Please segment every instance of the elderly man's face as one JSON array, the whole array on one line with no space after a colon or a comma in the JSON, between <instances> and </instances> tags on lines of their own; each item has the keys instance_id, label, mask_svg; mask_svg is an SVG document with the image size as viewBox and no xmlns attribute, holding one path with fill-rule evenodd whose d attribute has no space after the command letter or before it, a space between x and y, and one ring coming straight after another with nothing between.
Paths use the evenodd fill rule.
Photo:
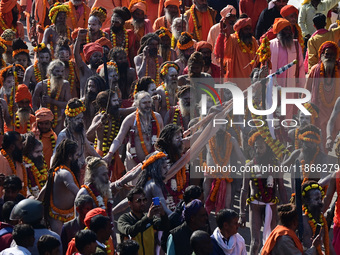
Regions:
<instances>
[{"instance_id":1,"label":"elderly man's face","mask_svg":"<svg viewBox=\"0 0 340 255\"><path fill-rule=\"evenodd\" d=\"M154 40L150 40L149 44L148 42L149 52L150 56L154 56L153 57L157 56L158 49L159 45L158 41Z\"/></svg>"},{"instance_id":2,"label":"elderly man's face","mask_svg":"<svg viewBox=\"0 0 340 255\"><path fill-rule=\"evenodd\" d=\"M60 78L64 77L65 67L60 65L56 66L55 66L52 71L52 76L59 78Z\"/></svg>"},{"instance_id":3,"label":"elderly man's face","mask_svg":"<svg viewBox=\"0 0 340 255\"><path fill-rule=\"evenodd\" d=\"M133 19L138 22L144 22L144 20L145 16L144 11L140 10L141 9L136 9L132 14Z\"/></svg>"},{"instance_id":4,"label":"elderly man's face","mask_svg":"<svg viewBox=\"0 0 340 255\"><path fill-rule=\"evenodd\" d=\"M30 100L28 99L24 99L18 102L17 103L19 109L23 109L27 108L25 109L30 109Z\"/></svg>"},{"instance_id":5,"label":"elderly man's face","mask_svg":"<svg viewBox=\"0 0 340 255\"><path fill-rule=\"evenodd\" d=\"M114 13L111 19L111 28L113 28L113 30L119 30L119 28L121 28L123 26L124 22L123 20L118 14Z\"/></svg>"},{"instance_id":6,"label":"elderly man's face","mask_svg":"<svg viewBox=\"0 0 340 255\"><path fill-rule=\"evenodd\" d=\"M62 49L58 51L58 56L59 60L60 60L64 62L68 62L70 59L70 53L69 51L65 49Z\"/></svg>"},{"instance_id":7,"label":"elderly man's face","mask_svg":"<svg viewBox=\"0 0 340 255\"><path fill-rule=\"evenodd\" d=\"M170 15L173 18L178 16L179 14L179 8L175 5L168 5L165 9Z\"/></svg>"},{"instance_id":8,"label":"elderly man's face","mask_svg":"<svg viewBox=\"0 0 340 255\"><path fill-rule=\"evenodd\" d=\"M208 5L207 0L194 0L195 5L197 9L201 12L206 12L208 8Z\"/></svg>"},{"instance_id":9,"label":"elderly man's face","mask_svg":"<svg viewBox=\"0 0 340 255\"><path fill-rule=\"evenodd\" d=\"M326 48L322 54L321 55L321 59L323 63L323 64L330 63L335 64L336 58L336 53L335 49L331 48Z\"/></svg>"},{"instance_id":10,"label":"elderly man's face","mask_svg":"<svg viewBox=\"0 0 340 255\"><path fill-rule=\"evenodd\" d=\"M168 73L165 78L165 80L168 86L173 87L171 88L175 90L177 89L178 81L178 74L177 70L173 67L170 67L168 71Z\"/></svg>"},{"instance_id":11,"label":"elderly man's face","mask_svg":"<svg viewBox=\"0 0 340 255\"><path fill-rule=\"evenodd\" d=\"M82 133L84 129L83 118L83 113L81 113L76 116L71 118L70 120L71 128L77 133Z\"/></svg>"},{"instance_id":12,"label":"elderly man's face","mask_svg":"<svg viewBox=\"0 0 340 255\"><path fill-rule=\"evenodd\" d=\"M285 17L285 19L287 19L290 23L291 25L295 25L297 24L298 16L295 12Z\"/></svg>"},{"instance_id":13,"label":"elderly man's face","mask_svg":"<svg viewBox=\"0 0 340 255\"><path fill-rule=\"evenodd\" d=\"M55 20L55 24L58 25L66 25L66 19L67 17L66 12L59 12L57 15L56 19Z\"/></svg>"},{"instance_id":14,"label":"elderly man's face","mask_svg":"<svg viewBox=\"0 0 340 255\"><path fill-rule=\"evenodd\" d=\"M95 33L99 31L101 27L101 24L98 18L93 16L91 16L88 21L88 28L91 33Z\"/></svg>"},{"instance_id":15,"label":"elderly man's face","mask_svg":"<svg viewBox=\"0 0 340 255\"><path fill-rule=\"evenodd\" d=\"M43 64L47 64L49 63L51 59L50 54L46 52L47 53L39 53L38 56L39 63Z\"/></svg>"}]
</instances>

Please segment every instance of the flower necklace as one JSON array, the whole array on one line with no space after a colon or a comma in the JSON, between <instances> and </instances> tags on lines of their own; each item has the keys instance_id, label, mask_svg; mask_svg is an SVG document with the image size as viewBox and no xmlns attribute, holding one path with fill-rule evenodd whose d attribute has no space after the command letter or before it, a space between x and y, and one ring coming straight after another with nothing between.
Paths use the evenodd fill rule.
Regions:
<instances>
[{"instance_id":1,"label":"flower necklace","mask_svg":"<svg viewBox=\"0 0 340 255\"><path fill-rule=\"evenodd\" d=\"M128 49L129 43L128 38L128 34L126 29L124 27L124 40L122 46L125 50L126 54L128 54ZM112 29L110 30L112 37L112 42L113 48L116 47L117 47L116 35L112 30Z\"/></svg>"},{"instance_id":2,"label":"flower necklace","mask_svg":"<svg viewBox=\"0 0 340 255\"><path fill-rule=\"evenodd\" d=\"M20 130L21 124L19 118L19 117L16 113L15 116L15 125L16 131L19 130ZM25 134L26 133L31 131L30 126L30 119L28 119L26 123L26 130Z\"/></svg>"},{"instance_id":3,"label":"flower necklace","mask_svg":"<svg viewBox=\"0 0 340 255\"><path fill-rule=\"evenodd\" d=\"M175 109L173 120L173 124L176 124L177 126L178 120L178 116L180 120L180 124L183 130L184 130L184 126L183 119L180 109L180 108L178 105Z\"/></svg>"},{"instance_id":4,"label":"flower necklace","mask_svg":"<svg viewBox=\"0 0 340 255\"><path fill-rule=\"evenodd\" d=\"M190 14L193 20L195 32L197 40L198 41L202 40L200 38L200 34L198 29L198 25L197 22L198 24L196 17L195 12L194 8L195 10L195 5L192 5L190 8Z\"/></svg>"},{"instance_id":5,"label":"flower necklace","mask_svg":"<svg viewBox=\"0 0 340 255\"><path fill-rule=\"evenodd\" d=\"M163 83L161 84L165 93L166 99L166 108L168 112L170 108L170 106L169 93L167 89L166 88L165 84Z\"/></svg>"},{"instance_id":6,"label":"flower necklace","mask_svg":"<svg viewBox=\"0 0 340 255\"><path fill-rule=\"evenodd\" d=\"M325 106L328 108L333 108L334 105L337 98L337 94L338 96L340 91L339 92L340 87L336 84L335 85L335 92L331 101L332 102L327 102L324 93L324 83L325 82L320 82L319 87L320 98L324 106ZM322 62L321 61L320 72L320 76L323 77L324 77L324 66ZM338 69L337 65L335 65L334 70L335 74L335 78L338 78ZM322 80L324 81L324 79Z\"/></svg>"},{"instance_id":7,"label":"flower necklace","mask_svg":"<svg viewBox=\"0 0 340 255\"><path fill-rule=\"evenodd\" d=\"M14 87L12 87L9 101L8 103L8 99L7 101L8 107L8 111L11 118L11 122L13 125L13 117L14 111L13 113L14 99ZM17 91L18 85L16 81L15 86L15 91ZM16 72L14 72L15 74L16 77ZM6 94L6 98L7 100L7 95ZM17 80L16 78L15 76L15 80Z\"/></svg>"},{"instance_id":8,"label":"flower necklace","mask_svg":"<svg viewBox=\"0 0 340 255\"><path fill-rule=\"evenodd\" d=\"M295 150L299 149L300 146L299 145L298 132L299 134L299 128L296 128L295 131L294 143L295 145Z\"/></svg>"},{"instance_id":9,"label":"flower necklace","mask_svg":"<svg viewBox=\"0 0 340 255\"><path fill-rule=\"evenodd\" d=\"M90 42L89 30L86 36L86 42L88 43L92 42L91 40ZM104 32L101 30L98 31L101 33L101 37L99 38L103 37L106 37Z\"/></svg>"},{"instance_id":10,"label":"flower necklace","mask_svg":"<svg viewBox=\"0 0 340 255\"><path fill-rule=\"evenodd\" d=\"M34 73L37 84L38 83L42 81L42 78L41 73L38 67L38 60L36 60L34 64Z\"/></svg>"},{"instance_id":11,"label":"flower necklace","mask_svg":"<svg viewBox=\"0 0 340 255\"><path fill-rule=\"evenodd\" d=\"M70 92L72 96L72 94L75 82L75 75L74 64L70 59L69 61L69 73L68 80L70 84Z\"/></svg>"},{"instance_id":12,"label":"flower necklace","mask_svg":"<svg viewBox=\"0 0 340 255\"><path fill-rule=\"evenodd\" d=\"M2 13L0 11L0 23L1 23L0 25L2 30L5 31L6 29L10 29L14 31L16 33L17 33L17 29L14 27L13 26L9 27L7 25L3 19L2 17L3 17Z\"/></svg>"},{"instance_id":13,"label":"flower necklace","mask_svg":"<svg viewBox=\"0 0 340 255\"><path fill-rule=\"evenodd\" d=\"M94 186L90 184L88 187L87 185L83 184L85 185L80 186L84 188L85 188L94 201L97 207L99 207L105 210L106 210L107 206L107 200L109 199L105 198L103 200L103 197L99 194L95 195L91 188L89 186Z\"/></svg>"},{"instance_id":14,"label":"flower necklace","mask_svg":"<svg viewBox=\"0 0 340 255\"><path fill-rule=\"evenodd\" d=\"M31 171L33 175L34 179L34 180L30 180L29 178L28 183L30 188L34 187L34 183L38 186L39 190L42 188L47 180L48 174L47 169L47 165L45 161L42 169L40 170L36 167L32 160L25 156L23 156L24 161L31 166ZM33 182L31 181L35 181Z\"/></svg>"},{"instance_id":15,"label":"flower necklace","mask_svg":"<svg viewBox=\"0 0 340 255\"><path fill-rule=\"evenodd\" d=\"M324 230L324 235L323 242L325 250L325 255L329 255L330 254L329 245L329 232L327 222L325 218L321 212L320 214L319 220L318 222L320 223ZM309 218L308 222L312 230L313 236L315 235L316 227L316 221L308 210L308 208L304 205L301 207L305 214ZM316 247L318 255L322 255L321 245L320 245Z\"/></svg>"},{"instance_id":16,"label":"flower necklace","mask_svg":"<svg viewBox=\"0 0 340 255\"><path fill-rule=\"evenodd\" d=\"M25 166L24 166L22 162L20 165L21 165L23 176L23 183L24 183L23 187L20 192L20 193L26 197L27 195L27 174ZM9 156L4 149L1 149L1 153L7 160L11 169L13 174L16 175L17 175L17 173L15 165L11 158Z\"/></svg>"},{"instance_id":17,"label":"flower necklace","mask_svg":"<svg viewBox=\"0 0 340 255\"><path fill-rule=\"evenodd\" d=\"M156 74L155 83L157 87L159 84L159 78L160 80L158 69L159 71L159 66L158 57L155 58L156 68ZM145 76L148 76L149 72L148 63L149 58L146 62L146 71Z\"/></svg>"},{"instance_id":18,"label":"flower necklace","mask_svg":"<svg viewBox=\"0 0 340 255\"><path fill-rule=\"evenodd\" d=\"M307 180L308 182L310 171L309 167L308 166L308 171L305 171L306 165L305 160L301 160L301 168L303 176L303 180L302 184L304 184ZM317 147L317 150L312 159L308 165L309 166L310 164L310 166L314 165L315 160L318 154L319 154L320 149L321 148Z\"/></svg>"},{"instance_id":19,"label":"flower necklace","mask_svg":"<svg viewBox=\"0 0 340 255\"><path fill-rule=\"evenodd\" d=\"M50 140L52 148L52 152L53 151L56 145L56 141L53 133L53 131L50 136ZM39 138L41 142L42 135L40 133L40 137Z\"/></svg>"},{"instance_id":20,"label":"flower necklace","mask_svg":"<svg viewBox=\"0 0 340 255\"><path fill-rule=\"evenodd\" d=\"M119 123L116 120L112 115L111 118L111 126L110 135L108 139L109 129L109 122L108 122L104 125L103 142L102 146L102 150L104 157L109 151L110 145L111 145L114 139L117 135L119 131L120 127ZM97 141L98 143L97 136L96 135L94 146L95 150L97 147ZM101 111L101 114L104 114L105 112L106 111Z\"/></svg>"},{"instance_id":21,"label":"flower necklace","mask_svg":"<svg viewBox=\"0 0 340 255\"><path fill-rule=\"evenodd\" d=\"M73 11L74 7L71 1L68 2L70 12L70 16L72 21L73 29L76 29L76 22L75 18L76 16ZM84 17L85 23L85 27L87 27L87 21L86 19L87 15L86 11L86 7L84 3L82 3L84 11Z\"/></svg>"},{"instance_id":22,"label":"flower necklace","mask_svg":"<svg viewBox=\"0 0 340 255\"><path fill-rule=\"evenodd\" d=\"M137 108L136 113L136 118L138 133L140 141L143 151L146 157L149 153L148 150L147 150L143 136L141 125L141 122L139 114L139 110ZM152 143L153 145L155 141L159 135L160 131L160 129L158 121L153 111L151 111L152 118L156 123L157 131L157 135L154 135L152 132Z\"/></svg>"},{"instance_id":23,"label":"flower necklace","mask_svg":"<svg viewBox=\"0 0 340 255\"><path fill-rule=\"evenodd\" d=\"M62 222L66 222L72 220L74 217L74 209L73 205L70 209L64 210L60 209L55 206L53 202L53 192L51 192L50 197L50 207L49 216L53 218ZM54 178L57 171L59 171L59 169L64 169L70 172L72 176L74 181L78 188L79 188L79 185L77 180L74 174L71 170L71 169L64 165L62 165L54 169L53 174L53 178ZM55 213L59 214L59 216L55 214Z\"/></svg>"},{"instance_id":24,"label":"flower necklace","mask_svg":"<svg viewBox=\"0 0 340 255\"><path fill-rule=\"evenodd\" d=\"M54 105L54 109L53 110L54 114L54 118L52 127L55 128L57 126L58 122L58 109L57 105ZM47 93L50 98L51 96L51 82L49 78L47 81ZM62 88L58 89L57 93L54 99L58 101L61 91L61 89ZM48 104L48 108L51 109L51 104Z\"/></svg>"},{"instance_id":25,"label":"flower necklace","mask_svg":"<svg viewBox=\"0 0 340 255\"><path fill-rule=\"evenodd\" d=\"M253 46L252 42L249 48L242 40L241 41L237 32L235 32L235 35L237 39L237 41L242 52L245 53L252 54L254 53Z\"/></svg>"},{"instance_id":26,"label":"flower necklace","mask_svg":"<svg viewBox=\"0 0 340 255\"><path fill-rule=\"evenodd\" d=\"M176 48L176 40L174 36L175 35L172 35L171 40L171 48L174 49Z\"/></svg>"},{"instance_id":27,"label":"flower necklace","mask_svg":"<svg viewBox=\"0 0 340 255\"><path fill-rule=\"evenodd\" d=\"M1 59L2 66L1 67L3 68L7 66L5 65L7 65L5 60L3 59Z\"/></svg>"}]
</instances>

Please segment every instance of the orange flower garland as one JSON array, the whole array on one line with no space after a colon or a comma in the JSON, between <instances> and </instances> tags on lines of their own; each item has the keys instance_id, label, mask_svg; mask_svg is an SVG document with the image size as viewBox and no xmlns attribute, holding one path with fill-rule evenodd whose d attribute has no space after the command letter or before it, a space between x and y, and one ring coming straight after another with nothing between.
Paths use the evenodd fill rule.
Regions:
<instances>
[{"instance_id":1,"label":"orange flower garland","mask_svg":"<svg viewBox=\"0 0 340 255\"><path fill-rule=\"evenodd\" d=\"M16 113L15 118L15 127L16 131L19 130L20 130L21 124L19 118L19 117ZM30 125L31 127L30 123L30 119L28 119L26 123L26 130L25 134L26 133L31 131Z\"/></svg>"},{"instance_id":2,"label":"orange flower garland","mask_svg":"<svg viewBox=\"0 0 340 255\"><path fill-rule=\"evenodd\" d=\"M158 153L152 156L151 156L146 160L144 162L142 166L142 168L143 170L147 168L148 166L152 164L159 159L166 157L168 156L163 152L158 152Z\"/></svg>"},{"instance_id":3,"label":"orange flower garland","mask_svg":"<svg viewBox=\"0 0 340 255\"><path fill-rule=\"evenodd\" d=\"M296 128L295 131L295 137L294 142L295 146L295 150L299 149L299 139L298 138L299 128Z\"/></svg>"},{"instance_id":4,"label":"orange flower garland","mask_svg":"<svg viewBox=\"0 0 340 255\"><path fill-rule=\"evenodd\" d=\"M298 136L299 140L308 142L312 142L318 144L320 144L321 140L320 135L312 131L307 131L302 134L301 134ZM307 138L308 135L312 135L316 137L318 139Z\"/></svg>"},{"instance_id":5,"label":"orange flower garland","mask_svg":"<svg viewBox=\"0 0 340 255\"><path fill-rule=\"evenodd\" d=\"M0 11L0 26L3 31L7 30L5 29L10 29L14 31L16 33L17 33L17 29L14 27L13 26L9 27L7 25L3 19L3 17L2 19L3 15Z\"/></svg>"},{"instance_id":6,"label":"orange flower garland","mask_svg":"<svg viewBox=\"0 0 340 255\"><path fill-rule=\"evenodd\" d=\"M90 196L91 196L97 207L101 207L97 198L93 192L88 186L84 184L85 185L80 186L86 189ZM107 207L107 198L102 199L104 200L104 205L106 209Z\"/></svg>"},{"instance_id":7,"label":"orange flower garland","mask_svg":"<svg viewBox=\"0 0 340 255\"><path fill-rule=\"evenodd\" d=\"M70 84L70 92L72 96L73 89L75 82L75 73L74 64L70 59L69 61L69 73L68 80Z\"/></svg>"},{"instance_id":8,"label":"orange flower garland","mask_svg":"<svg viewBox=\"0 0 340 255\"><path fill-rule=\"evenodd\" d=\"M334 105L337 98L337 95L339 95L340 89L340 88L339 84L335 84L335 92L331 101L332 102L327 102L324 93L324 83L322 82L320 82L319 87L320 98L324 106L325 106L328 108L333 108ZM322 62L321 61L320 72L320 77L324 77L324 66ZM336 64L334 68L335 69L335 73L334 78L337 80L336 78L339 78L338 69Z\"/></svg>"},{"instance_id":9,"label":"orange flower garland","mask_svg":"<svg viewBox=\"0 0 340 255\"><path fill-rule=\"evenodd\" d=\"M22 190L20 192L22 195L26 197L27 195L27 174L25 166L21 163L20 165L21 165L23 176L23 180L24 184ZM4 149L1 149L1 153L7 160L11 169L13 174L16 175L17 175L17 173L15 165L11 158L9 156Z\"/></svg>"},{"instance_id":10,"label":"orange flower garland","mask_svg":"<svg viewBox=\"0 0 340 255\"><path fill-rule=\"evenodd\" d=\"M0 37L0 47L4 49L5 53L7 50L6 41Z\"/></svg>"},{"instance_id":11,"label":"orange flower garland","mask_svg":"<svg viewBox=\"0 0 340 255\"><path fill-rule=\"evenodd\" d=\"M42 81L42 78L41 73L38 67L38 60L36 60L34 64L34 73L37 84L38 83Z\"/></svg>"},{"instance_id":12,"label":"orange flower garland","mask_svg":"<svg viewBox=\"0 0 340 255\"><path fill-rule=\"evenodd\" d=\"M129 43L128 38L128 34L126 29L124 27L124 42L122 46L125 50L126 54L128 54L128 45L129 47L128 43L129 45L128 41ZM110 29L112 37L112 42L113 48L116 47L117 47L116 36L116 34L111 30Z\"/></svg>"},{"instance_id":13,"label":"orange flower garland","mask_svg":"<svg viewBox=\"0 0 340 255\"><path fill-rule=\"evenodd\" d=\"M164 83L162 83L162 86L164 90L166 99L166 108L168 112L170 108L170 106L169 93L167 89L166 88Z\"/></svg>"},{"instance_id":14,"label":"orange flower garland","mask_svg":"<svg viewBox=\"0 0 340 255\"><path fill-rule=\"evenodd\" d=\"M5 66L7 65L5 60L3 59L1 59L1 66L2 64L1 68L7 67Z\"/></svg>"},{"instance_id":15,"label":"orange flower garland","mask_svg":"<svg viewBox=\"0 0 340 255\"><path fill-rule=\"evenodd\" d=\"M50 207L49 216L55 219L60 221L65 222L72 220L74 217L74 207L71 208L67 210L63 210L56 207L55 206L53 202L53 197L52 193L54 192L51 192L50 199ZM79 188L79 185L77 180L74 174L71 170L71 169L64 165L62 165L54 169L53 174L53 178L55 175L55 173L61 169L64 169L70 172L72 176L74 181L78 188ZM59 214L59 216L55 214L55 213ZM68 217L66 216L72 214ZM62 215L67 215L65 216Z\"/></svg>"},{"instance_id":16,"label":"orange flower garland","mask_svg":"<svg viewBox=\"0 0 340 255\"><path fill-rule=\"evenodd\" d=\"M238 43L240 48L242 49L240 50L244 53L252 54L254 53L253 44L249 45L251 46L249 48L242 40L241 41L237 32L235 32L235 33L237 40Z\"/></svg>"},{"instance_id":17,"label":"orange flower garland","mask_svg":"<svg viewBox=\"0 0 340 255\"><path fill-rule=\"evenodd\" d=\"M90 41L89 30L86 36L86 42L88 43L92 42ZM99 30L102 36L100 37L106 37L104 32L101 30Z\"/></svg>"},{"instance_id":18,"label":"orange flower garland","mask_svg":"<svg viewBox=\"0 0 340 255\"><path fill-rule=\"evenodd\" d=\"M75 19L76 15L73 11L74 6L73 5L71 1L69 1L68 4L70 14L72 23L74 29L76 29L77 25ZM83 3L82 3L84 11L84 14L83 14L85 18L85 27L87 27L87 22L86 18L87 16L86 9L86 5Z\"/></svg>"},{"instance_id":19,"label":"orange flower garland","mask_svg":"<svg viewBox=\"0 0 340 255\"><path fill-rule=\"evenodd\" d=\"M198 28L197 20L196 18L194 8L195 10L195 5L193 4L190 8L190 14L193 20L195 31L196 37L198 42L199 41L201 40Z\"/></svg>"},{"instance_id":20,"label":"orange flower garland","mask_svg":"<svg viewBox=\"0 0 340 255\"><path fill-rule=\"evenodd\" d=\"M159 67L158 57L157 55L155 59L156 67L156 74L155 83L157 87L159 84L160 77L159 76L159 71L158 73ZM148 76L149 72L148 67L148 60L150 59L147 59L146 64L146 71L145 76Z\"/></svg>"},{"instance_id":21,"label":"orange flower garland","mask_svg":"<svg viewBox=\"0 0 340 255\"><path fill-rule=\"evenodd\" d=\"M54 112L54 118L52 127L55 128L57 126L58 122L58 109L57 105L54 105L53 114ZM51 83L49 78L47 81L47 93L50 98L51 96ZM56 95L55 100L58 100L61 92L61 88L58 89L60 90L58 90ZM48 109L52 110L51 109L51 104L48 104Z\"/></svg>"},{"instance_id":22,"label":"orange flower garland","mask_svg":"<svg viewBox=\"0 0 340 255\"><path fill-rule=\"evenodd\" d=\"M40 191L44 185L47 180L48 174L47 170L47 166L45 162L44 163L44 168L39 171L35 165L32 160L25 156L23 156L23 158L26 163L31 165L31 170L33 174L35 181Z\"/></svg>"},{"instance_id":23,"label":"orange flower garland","mask_svg":"<svg viewBox=\"0 0 340 255\"><path fill-rule=\"evenodd\" d=\"M81 113L85 111L86 111L86 109L84 105L80 107L73 109L69 108L67 104L65 111L65 115L69 116L70 117L75 117Z\"/></svg>"},{"instance_id":24,"label":"orange flower garland","mask_svg":"<svg viewBox=\"0 0 340 255\"><path fill-rule=\"evenodd\" d=\"M14 57L18 54L22 53L26 53L29 54L29 50L27 49L19 49L17 50L16 50L12 52L12 56Z\"/></svg>"},{"instance_id":25,"label":"orange flower garland","mask_svg":"<svg viewBox=\"0 0 340 255\"><path fill-rule=\"evenodd\" d=\"M136 113L136 118L138 133L140 140L143 151L145 155L148 155L149 153L147 149L144 141L141 127L141 123L139 115L139 112L137 108ZM157 129L157 137L159 136L160 132L160 127L157 119L153 111L151 112L152 116L152 117L156 123Z\"/></svg>"}]
</instances>

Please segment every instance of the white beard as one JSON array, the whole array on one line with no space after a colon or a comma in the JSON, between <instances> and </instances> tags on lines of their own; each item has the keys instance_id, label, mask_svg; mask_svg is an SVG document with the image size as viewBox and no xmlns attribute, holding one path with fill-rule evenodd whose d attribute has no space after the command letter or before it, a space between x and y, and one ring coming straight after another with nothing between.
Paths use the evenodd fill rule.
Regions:
<instances>
[{"instance_id":1,"label":"white beard","mask_svg":"<svg viewBox=\"0 0 340 255\"><path fill-rule=\"evenodd\" d=\"M179 105L182 116L186 116L190 115L190 105L189 107L184 105L183 101L180 99L179 100Z\"/></svg>"},{"instance_id":2,"label":"white beard","mask_svg":"<svg viewBox=\"0 0 340 255\"><path fill-rule=\"evenodd\" d=\"M110 198L112 197L110 187L110 182L106 183L102 183L97 176L95 176L93 182L95 186L99 192L102 197L105 198Z\"/></svg>"}]
</instances>

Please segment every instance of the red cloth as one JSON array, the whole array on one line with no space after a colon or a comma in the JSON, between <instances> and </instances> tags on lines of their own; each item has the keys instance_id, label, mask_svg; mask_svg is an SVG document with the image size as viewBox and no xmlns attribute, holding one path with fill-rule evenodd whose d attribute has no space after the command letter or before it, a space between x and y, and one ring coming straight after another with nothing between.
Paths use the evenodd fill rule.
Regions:
<instances>
[{"instance_id":1,"label":"red cloth","mask_svg":"<svg viewBox=\"0 0 340 255\"><path fill-rule=\"evenodd\" d=\"M227 14L230 13L234 15L236 15L236 10L232 5L228 5L220 11L220 14L222 18L226 18Z\"/></svg>"},{"instance_id":2,"label":"red cloth","mask_svg":"<svg viewBox=\"0 0 340 255\"><path fill-rule=\"evenodd\" d=\"M1 0L0 3L0 11L3 19L7 26L10 28L12 27L13 17L12 12L12 10L16 5L20 14L21 10L20 6L17 2L16 0ZM1 29L2 32L1 33L4 31Z\"/></svg>"},{"instance_id":3,"label":"red cloth","mask_svg":"<svg viewBox=\"0 0 340 255\"><path fill-rule=\"evenodd\" d=\"M196 46L196 51L198 51L203 48L207 48L211 50L212 51L213 51L212 49L212 45L209 43L205 41L201 41L197 43Z\"/></svg>"},{"instance_id":4,"label":"red cloth","mask_svg":"<svg viewBox=\"0 0 340 255\"><path fill-rule=\"evenodd\" d=\"M252 26L252 22L250 18L242 18L244 19L239 19L234 25L233 27L234 31L238 32L243 28L249 25Z\"/></svg>"},{"instance_id":5,"label":"red cloth","mask_svg":"<svg viewBox=\"0 0 340 255\"><path fill-rule=\"evenodd\" d=\"M49 120L47 121L52 121L54 118L54 116L51 110L47 108L41 108L35 112L36 117L36 121L38 122L41 121L41 122L45 121Z\"/></svg>"},{"instance_id":6,"label":"red cloth","mask_svg":"<svg viewBox=\"0 0 340 255\"><path fill-rule=\"evenodd\" d=\"M298 15L299 12L297 8L296 8L292 5L287 5L283 7L280 12L281 16L285 18L286 17L292 14L292 13L296 13Z\"/></svg>"},{"instance_id":7,"label":"red cloth","mask_svg":"<svg viewBox=\"0 0 340 255\"><path fill-rule=\"evenodd\" d=\"M164 2L164 6L166 9L167 6L172 5L179 7L180 5L180 1L178 0L167 0Z\"/></svg>"},{"instance_id":8,"label":"red cloth","mask_svg":"<svg viewBox=\"0 0 340 255\"><path fill-rule=\"evenodd\" d=\"M97 43L101 45L102 46L106 46L110 49L112 49L112 44L109 39L108 39L105 37L101 37L101 38L95 41L95 43Z\"/></svg>"},{"instance_id":9,"label":"red cloth","mask_svg":"<svg viewBox=\"0 0 340 255\"><path fill-rule=\"evenodd\" d=\"M240 0L239 5L240 15L244 13L248 15L249 19L250 17L252 21L252 28L254 32L260 15L262 11L268 7L268 5L267 0L255 0L257 1L251 0Z\"/></svg>"},{"instance_id":10,"label":"red cloth","mask_svg":"<svg viewBox=\"0 0 340 255\"><path fill-rule=\"evenodd\" d=\"M333 239L332 244L334 248L334 250L336 254L340 254L340 228L338 226L334 225L333 228Z\"/></svg>"},{"instance_id":11,"label":"red cloth","mask_svg":"<svg viewBox=\"0 0 340 255\"><path fill-rule=\"evenodd\" d=\"M323 52L328 48L332 48L336 51L337 55L336 54L336 59L338 59L339 55L339 48L335 42L331 41L327 41L325 42L320 46L319 53L319 58Z\"/></svg>"},{"instance_id":12,"label":"red cloth","mask_svg":"<svg viewBox=\"0 0 340 255\"><path fill-rule=\"evenodd\" d=\"M13 236L12 238L12 233L10 232L11 233L7 233L1 236L0 237L0 252L7 248L10 248L11 242L12 244ZM0 222L0 230L4 228L12 228L13 230L13 226L3 222Z\"/></svg>"},{"instance_id":13,"label":"red cloth","mask_svg":"<svg viewBox=\"0 0 340 255\"><path fill-rule=\"evenodd\" d=\"M291 25L290 24L289 21L283 18L276 18L274 22L273 29L274 34L277 34L286 27Z\"/></svg>"},{"instance_id":14,"label":"red cloth","mask_svg":"<svg viewBox=\"0 0 340 255\"><path fill-rule=\"evenodd\" d=\"M101 52L103 55L103 50L102 46L98 43L94 42L86 44L83 48L83 50L86 62L90 63L89 62L89 61L93 53L97 52Z\"/></svg>"},{"instance_id":15,"label":"red cloth","mask_svg":"<svg viewBox=\"0 0 340 255\"><path fill-rule=\"evenodd\" d=\"M20 85L19 85L17 90L15 94L15 101L16 103L21 101L25 99L29 99L30 100L30 104L32 104L32 96L27 86L23 84L22 84Z\"/></svg>"},{"instance_id":16,"label":"red cloth","mask_svg":"<svg viewBox=\"0 0 340 255\"><path fill-rule=\"evenodd\" d=\"M90 227L90 224L91 218L97 215L100 215L107 216L107 214L105 210L101 208L97 207L99 208L95 208L89 211L86 215L84 221L85 226L88 228Z\"/></svg>"}]
</instances>

